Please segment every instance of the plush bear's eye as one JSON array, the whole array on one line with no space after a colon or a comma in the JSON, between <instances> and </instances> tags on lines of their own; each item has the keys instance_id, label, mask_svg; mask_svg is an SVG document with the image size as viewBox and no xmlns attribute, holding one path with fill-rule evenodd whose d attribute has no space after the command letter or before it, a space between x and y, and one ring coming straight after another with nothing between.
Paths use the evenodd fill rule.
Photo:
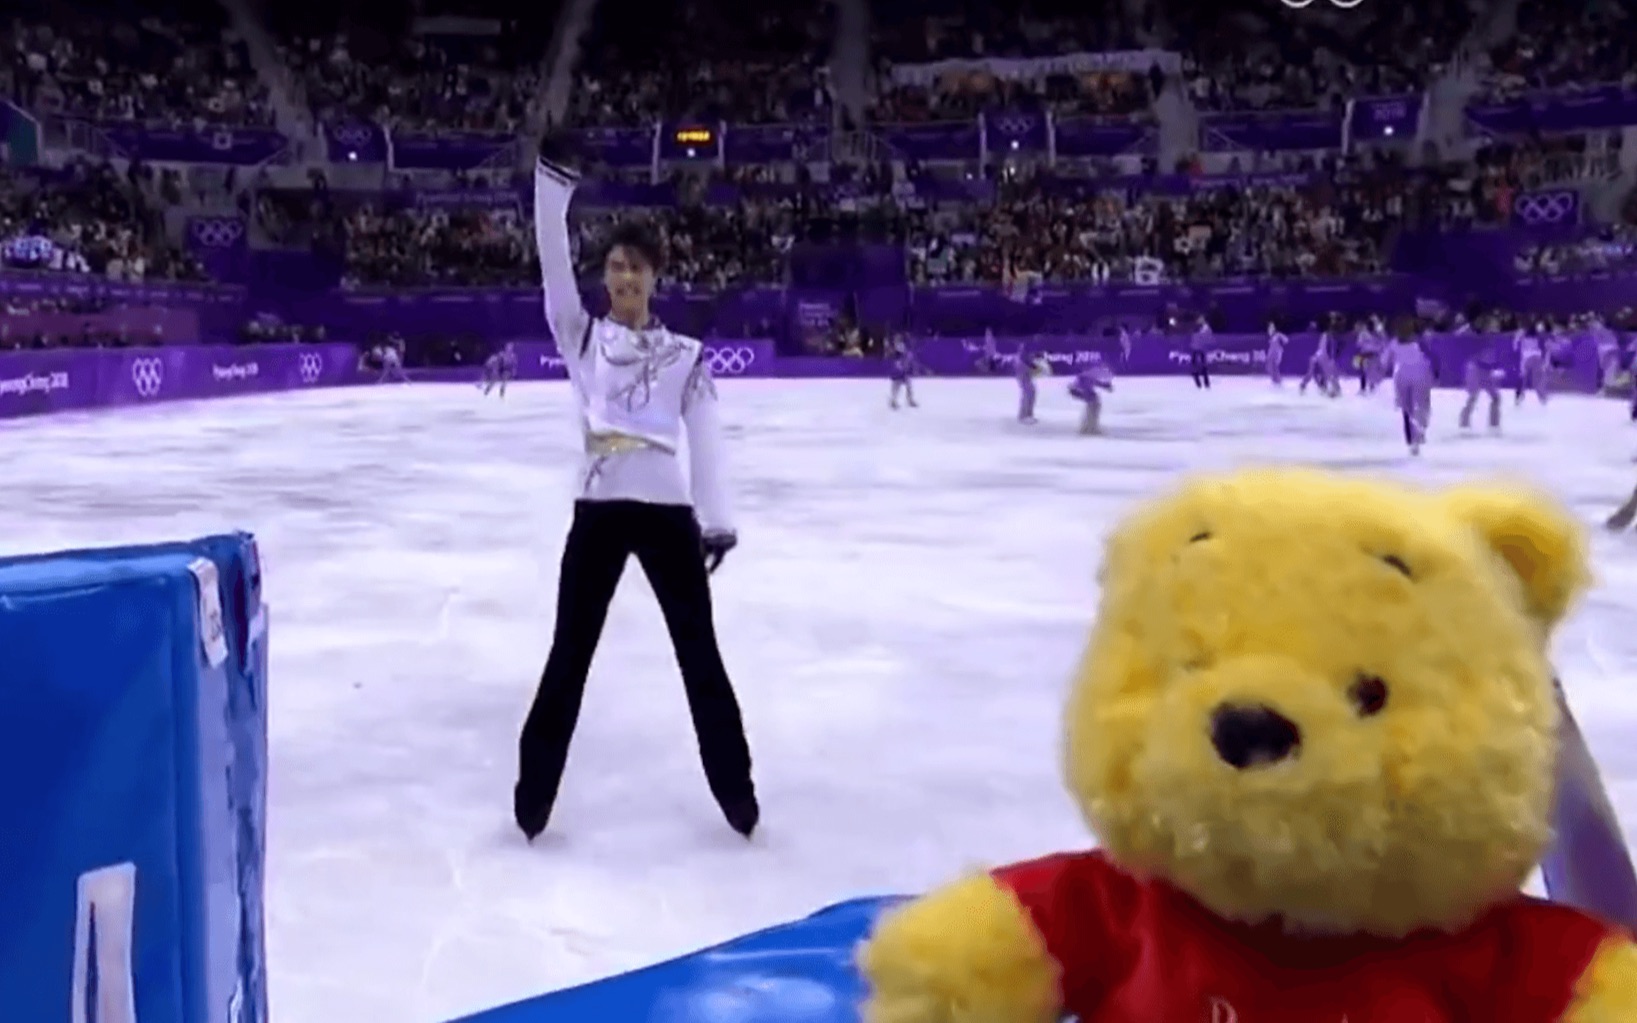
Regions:
<instances>
[{"instance_id":1,"label":"plush bear's eye","mask_svg":"<svg viewBox=\"0 0 1637 1023\"><path fill-rule=\"evenodd\" d=\"M1202 531L1190 537L1189 542L1192 543L1202 542L1211 538L1213 534L1209 531Z\"/></svg>"},{"instance_id":2,"label":"plush bear's eye","mask_svg":"<svg viewBox=\"0 0 1637 1023\"><path fill-rule=\"evenodd\" d=\"M1368 717L1377 714L1383 710L1388 700L1388 687L1384 680L1376 676L1360 674L1355 680L1349 691L1349 696L1361 716Z\"/></svg>"},{"instance_id":3,"label":"plush bear's eye","mask_svg":"<svg viewBox=\"0 0 1637 1023\"><path fill-rule=\"evenodd\" d=\"M1414 578L1413 574L1407 564L1398 556L1389 554L1380 556L1380 559L1386 564L1410 579Z\"/></svg>"}]
</instances>

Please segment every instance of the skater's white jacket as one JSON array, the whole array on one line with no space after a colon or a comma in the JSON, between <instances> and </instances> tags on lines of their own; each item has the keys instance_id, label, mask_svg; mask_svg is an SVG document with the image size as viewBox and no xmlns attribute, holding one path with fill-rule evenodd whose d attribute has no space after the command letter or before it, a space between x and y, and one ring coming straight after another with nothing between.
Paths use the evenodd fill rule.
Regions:
<instances>
[{"instance_id":1,"label":"skater's white jacket","mask_svg":"<svg viewBox=\"0 0 1637 1023\"><path fill-rule=\"evenodd\" d=\"M592 318L581 302L570 247L567 214L575 184L538 165L535 171L535 227L544 294L545 315L578 402L584 445L580 497L591 501L628 500L670 505L693 505L705 531L733 530L725 488L717 394L699 340L674 333L658 325L637 332L607 318ZM685 427L689 460L688 478L684 477L679 452Z\"/></svg>"}]
</instances>

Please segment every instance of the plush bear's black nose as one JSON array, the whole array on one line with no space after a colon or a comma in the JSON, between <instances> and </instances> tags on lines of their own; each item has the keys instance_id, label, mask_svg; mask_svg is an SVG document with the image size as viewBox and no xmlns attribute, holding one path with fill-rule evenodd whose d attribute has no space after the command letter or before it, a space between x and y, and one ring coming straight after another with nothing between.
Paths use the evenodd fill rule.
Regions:
<instances>
[{"instance_id":1,"label":"plush bear's black nose","mask_svg":"<svg viewBox=\"0 0 1637 1023\"><path fill-rule=\"evenodd\" d=\"M1235 769L1244 769L1278 762L1292 755L1300 743L1300 732L1295 723L1266 705L1243 705L1223 704L1213 712L1211 723L1212 743L1221 759Z\"/></svg>"}]
</instances>

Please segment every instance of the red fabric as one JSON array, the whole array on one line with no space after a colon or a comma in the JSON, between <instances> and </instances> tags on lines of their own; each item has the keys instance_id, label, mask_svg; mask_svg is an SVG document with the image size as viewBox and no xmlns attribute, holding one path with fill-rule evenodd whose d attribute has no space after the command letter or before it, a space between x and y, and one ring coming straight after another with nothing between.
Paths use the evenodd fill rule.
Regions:
<instances>
[{"instance_id":1,"label":"red fabric","mask_svg":"<svg viewBox=\"0 0 1637 1023\"><path fill-rule=\"evenodd\" d=\"M1168 884L1139 880L1109 862L1099 851L1055 856L998 869L992 876L1021 902L1062 973L1063 1007L1085 1023L1556 1023L1571 1002L1573 986L1613 928L1576 910L1523 896L1494 909L1460 935L1418 934L1399 942L1370 938L1306 938L1282 934L1276 926L1247 926L1223 921Z\"/></svg>"}]
</instances>

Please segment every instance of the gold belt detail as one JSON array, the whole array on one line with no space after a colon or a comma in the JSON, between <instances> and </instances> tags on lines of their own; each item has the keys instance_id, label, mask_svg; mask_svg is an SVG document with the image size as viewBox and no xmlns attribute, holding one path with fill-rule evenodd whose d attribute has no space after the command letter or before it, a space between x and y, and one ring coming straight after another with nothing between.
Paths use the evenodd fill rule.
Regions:
<instances>
[{"instance_id":1,"label":"gold belt detail","mask_svg":"<svg viewBox=\"0 0 1637 1023\"><path fill-rule=\"evenodd\" d=\"M621 433L587 433L586 438L586 450L588 454L599 458L622 454L645 449L659 449L657 445L645 439Z\"/></svg>"}]
</instances>

